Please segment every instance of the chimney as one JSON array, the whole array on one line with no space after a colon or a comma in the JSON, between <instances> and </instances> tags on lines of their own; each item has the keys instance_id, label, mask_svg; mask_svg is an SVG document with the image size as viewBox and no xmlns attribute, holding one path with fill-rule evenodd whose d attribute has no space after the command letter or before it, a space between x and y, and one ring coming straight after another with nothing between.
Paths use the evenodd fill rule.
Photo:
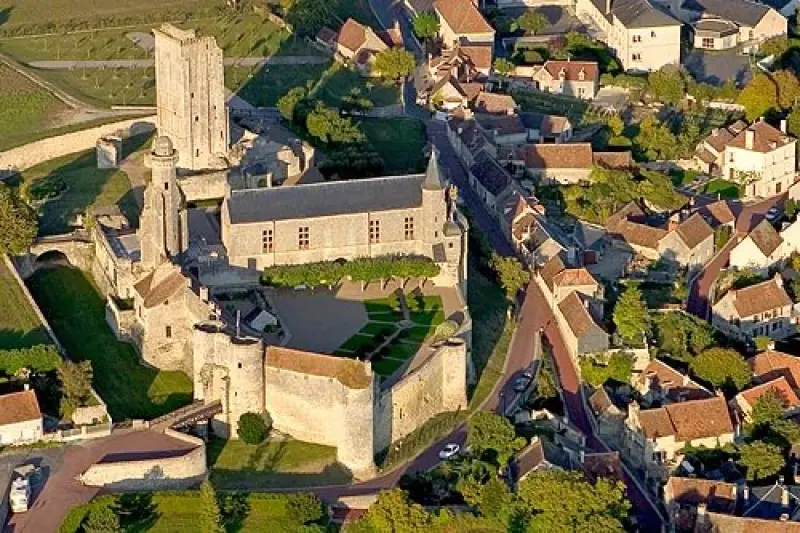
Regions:
<instances>
[{"instance_id":1,"label":"chimney","mask_svg":"<svg viewBox=\"0 0 800 533\"><path fill-rule=\"evenodd\" d=\"M787 132L787 121L786 119L782 119L780 122L780 129L782 133L786 134Z\"/></svg>"},{"instance_id":2,"label":"chimney","mask_svg":"<svg viewBox=\"0 0 800 533\"><path fill-rule=\"evenodd\" d=\"M775 349L775 342L774 340L770 340L767 345L767 351L774 351Z\"/></svg>"},{"instance_id":3,"label":"chimney","mask_svg":"<svg viewBox=\"0 0 800 533\"><path fill-rule=\"evenodd\" d=\"M23 386L24 390L26 391L30 390L30 384L26 382Z\"/></svg>"},{"instance_id":4,"label":"chimney","mask_svg":"<svg viewBox=\"0 0 800 533\"><path fill-rule=\"evenodd\" d=\"M748 129L746 130L745 131L745 148L749 150L753 150L754 146L754 137L755 133L752 129Z\"/></svg>"},{"instance_id":5,"label":"chimney","mask_svg":"<svg viewBox=\"0 0 800 533\"><path fill-rule=\"evenodd\" d=\"M779 481L781 492L781 504L784 509L788 509L790 502L790 494L788 489L783 484L783 476L779 476Z\"/></svg>"},{"instance_id":6,"label":"chimney","mask_svg":"<svg viewBox=\"0 0 800 533\"><path fill-rule=\"evenodd\" d=\"M605 3L605 13L603 14L607 15L611 12L612 2L612 0L606 0Z\"/></svg>"},{"instance_id":7,"label":"chimney","mask_svg":"<svg viewBox=\"0 0 800 533\"><path fill-rule=\"evenodd\" d=\"M750 494L749 487L746 483L742 487L742 500L745 507L747 503L748 503Z\"/></svg>"},{"instance_id":8,"label":"chimney","mask_svg":"<svg viewBox=\"0 0 800 533\"><path fill-rule=\"evenodd\" d=\"M781 273L776 272L774 276L773 275L773 279L778 286L781 287L784 285L783 280L780 274Z\"/></svg>"},{"instance_id":9,"label":"chimney","mask_svg":"<svg viewBox=\"0 0 800 533\"><path fill-rule=\"evenodd\" d=\"M579 459L581 464L584 464L585 462L585 451L584 449L580 449L579 452Z\"/></svg>"},{"instance_id":10,"label":"chimney","mask_svg":"<svg viewBox=\"0 0 800 533\"><path fill-rule=\"evenodd\" d=\"M704 503L698 503L697 507L696 526L704 526L706 521L707 505ZM703 530L701 527L697 527L697 530Z\"/></svg>"}]
</instances>

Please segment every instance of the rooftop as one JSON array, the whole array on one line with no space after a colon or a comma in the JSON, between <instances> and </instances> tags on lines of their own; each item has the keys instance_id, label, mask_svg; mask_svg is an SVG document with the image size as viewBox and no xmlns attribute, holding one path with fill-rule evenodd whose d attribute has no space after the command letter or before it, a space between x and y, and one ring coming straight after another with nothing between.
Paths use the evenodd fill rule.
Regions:
<instances>
[{"instance_id":1,"label":"rooftop","mask_svg":"<svg viewBox=\"0 0 800 533\"><path fill-rule=\"evenodd\" d=\"M770 381L780 376L785 377L791 387L796 388L800 387L800 357L782 352L772 350L768 350L758 354L753 358L749 360L751 367L756 378L762 381Z\"/></svg>"},{"instance_id":2,"label":"rooftop","mask_svg":"<svg viewBox=\"0 0 800 533\"><path fill-rule=\"evenodd\" d=\"M668 436L675 436L677 442L685 442L700 438L715 437L734 432L726 400L721 397L715 397L670 404L664 407L640 411L639 416L643 433L648 438L656 438Z\"/></svg>"},{"instance_id":3,"label":"rooftop","mask_svg":"<svg viewBox=\"0 0 800 533\"><path fill-rule=\"evenodd\" d=\"M563 315L573 334L578 338L595 328L601 328L596 323L588 308L588 300L581 294L576 291L573 291L557 305Z\"/></svg>"},{"instance_id":4,"label":"rooftop","mask_svg":"<svg viewBox=\"0 0 800 533\"><path fill-rule=\"evenodd\" d=\"M8 394L0 395L0 426L19 423L34 420L40 420L42 417L35 391L33 389Z\"/></svg>"},{"instance_id":5,"label":"rooftop","mask_svg":"<svg viewBox=\"0 0 800 533\"><path fill-rule=\"evenodd\" d=\"M773 252L782 244L783 240L779 233L776 231L770 222L764 219L752 230L748 236L766 257L770 257Z\"/></svg>"},{"instance_id":6,"label":"rooftop","mask_svg":"<svg viewBox=\"0 0 800 533\"><path fill-rule=\"evenodd\" d=\"M696 478L670 477L664 488L665 499L669 502L674 501L681 504L690 505L706 504L708 511L732 513L736 510L737 496L737 488L735 484Z\"/></svg>"},{"instance_id":7,"label":"rooftop","mask_svg":"<svg viewBox=\"0 0 800 533\"><path fill-rule=\"evenodd\" d=\"M475 5L470 0L437 0L432 4L435 9L455 33L462 34L495 33L494 29L486 20Z\"/></svg>"},{"instance_id":8,"label":"rooftop","mask_svg":"<svg viewBox=\"0 0 800 533\"><path fill-rule=\"evenodd\" d=\"M270 367L300 373L332 378L336 379L345 386L352 389L364 389L372 385L372 373L367 363L345 357L337 357L275 346L269 346L266 351L266 365Z\"/></svg>"},{"instance_id":9,"label":"rooftop","mask_svg":"<svg viewBox=\"0 0 800 533\"><path fill-rule=\"evenodd\" d=\"M746 403L753 407L760 398L767 394L777 394L783 402L784 408L794 408L800 406L800 401L785 377L781 376L771 381L752 387L741 392L736 396L740 399L743 399Z\"/></svg>"},{"instance_id":10,"label":"rooftop","mask_svg":"<svg viewBox=\"0 0 800 533\"><path fill-rule=\"evenodd\" d=\"M491 194L496 197L498 196L510 186L512 182L511 176L500 165L493 157L485 152L481 152L478 156L469 171L486 190Z\"/></svg>"},{"instance_id":11,"label":"rooftop","mask_svg":"<svg viewBox=\"0 0 800 533\"><path fill-rule=\"evenodd\" d=\"M733 301L733 305L740 318L749 317L782 307L789 306L793 303L779 282L775 279L771 279L748 287L731 291L722 298L724 299L730 297Z\"/></svg>"},{"instance_id":12,"label":"rooftop","mask_svg":"<svg viewBox=\"0 0 800 533\"><path fill-rule=\"evenodd\" d=\"M565 81L594 81L599 75L599 70L597 62L589 61L559 60L548 60L543 64L542 68L555 79L559 79L563 72Z\"/></svg>"},{"instance_id":13,"label":"rooftop","mask_svg":"<svg viewBox=\"0 0 800 533\"><path fill-rule=\"evenodd\" d=\"M707 239L713 237L714 233L713 229L708 225L700 214L696 213L690 217L679 225L675 230L680 237L689 249L693 249L702 243Z\"/></svg>"}]
</instances>

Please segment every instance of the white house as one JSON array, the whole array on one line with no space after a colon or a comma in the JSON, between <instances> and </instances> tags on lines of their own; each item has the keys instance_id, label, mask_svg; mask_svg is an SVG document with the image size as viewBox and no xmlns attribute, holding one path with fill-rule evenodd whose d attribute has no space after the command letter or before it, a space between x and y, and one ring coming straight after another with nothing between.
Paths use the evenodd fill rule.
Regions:
<instances>
[{"instance_id":1,"label":"white house","mask_svg":"<svg viewBox=\"0 0 800 533\"><path fill-rule=\"evenodd\" d=\"M585 99L593 99L599 89L599 69L596 61L574 61L568 60L548 60L540 68L533 71L532 79L538 89L548 92Z\"/></svg>"},{"instance_id":2,"label":"white house","mask_svg":"<svg viewBox=\"0 0 800 533\"><path fill-rule=\"evenodd\" d=\"M767 336L773 339L781 339L793 334L795 330L791 320L792 302L785 290L780 275L776 274L772 279L745 288L728 291L712 308L712 325L724 333L741 341L751 340L759 336Z\"/></svg>"},{"instance_id":3,"label":"white house","mask_svg":"<svg viewBox=\"0 0 800 533\"><path fill-rule=\"evenodd\" d=\"M13 445L31 443L40 440L43 435L43 419L35 393L32 389L0 396L0 445Z\"/></svg>"},{"instance_id":4,"label":"white house","mask_svg":"<svg viewBox=\"0 0 800 533\"><path fill-rule=\"evenodd\" d=\"M764 274L769 268L784 258L784 240L767 220L763 220L730 251L729 267L737 269L750 268ZM797 231L793 230L793 234Z\"/></svg>"}]
</instances>

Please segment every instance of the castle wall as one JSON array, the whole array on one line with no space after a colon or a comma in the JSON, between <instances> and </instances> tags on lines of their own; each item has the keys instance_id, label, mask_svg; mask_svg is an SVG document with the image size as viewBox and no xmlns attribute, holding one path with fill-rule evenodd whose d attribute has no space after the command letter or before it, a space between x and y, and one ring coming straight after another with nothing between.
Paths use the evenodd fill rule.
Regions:
<instances>
[{"instance_id":1,"label":"castle wall","mask_svg":"<svg viewBox=\"0 0 800 533\"><path fill-rule=\"evenodd\" d=\"M208 200L222 200L225 196L227 181L227 171L219 171L179 178L178 184L184 196L186 202L192 202Z\"/></svg>"},{"instance_id":2,"label":"castle wall","mask_svg":"<svg viewBox=\"0 0 800 533\"><path fill-rule=\"evenodd\" d=\"M143 309L139 321L142 326L143 334L141 348L142 357L148 363L162 370L180 370L188 373L191 369L191 345L193 322L187 315L184 294L149 309ZM144 307L137 304L137 308ZM190 291L186 287L185 292Z\"/></svg>"}]
</instances>

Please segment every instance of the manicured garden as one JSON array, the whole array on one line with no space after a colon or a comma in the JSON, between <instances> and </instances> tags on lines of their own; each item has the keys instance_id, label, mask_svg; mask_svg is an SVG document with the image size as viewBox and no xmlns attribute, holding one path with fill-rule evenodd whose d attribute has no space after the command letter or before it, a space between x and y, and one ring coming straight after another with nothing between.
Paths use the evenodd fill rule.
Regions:
<instances>
[{"instance_id":1,"label":"manicured garden","mask_svg":"<svg viewBox=\"0 0 800 533\"><path fill-rule=\"evenodd\" d=\"M375 78L370 78L363 76L356 70L338 66L316 96L330 106L338 108L342 107L342 101L343 97L350 95L352 91L357 90L361 96L365 97L371 101L376 108L400 103L400 86L392 82L385 82Z\"/></svg>"},{"instance_id":2,"label":"manicured garden","mask_svg":"<svg viewBox=\"0 0 800 533\"><path fill-rule=\"evenodd\" d=\"M37 70L36 74L75 97L90 104L100 107L108 107L112 105L155 105L155 76L153 68L108 68L104 69L96 68L77 68L73 70Z\"/></svg>"},{"instance_id":3,"label":"manicured garden","mask_svg":"<svg viewBox=\"0 0 800 533\"><path fill-rule=\"evenodd\" d=\"M105 321L105 301L86 273L71 266L40 270L27 280L28 286L37 302L71 359L78 361L88 360L92 362L94 373L94 387L108 406L112 419L119 420L129 418L153 418L178 408L191 401L192 385L188 377L181 372L166 372L143 366L135 350L130 344L118 342Z\"/></svg>"},{"instance_id":4,"label":"manicured garden","mask_svg":"<svg viewBox=\"0 0 800 533\"><path fill-rule=\"evenodd\" d=\"M33 309L28 302L23 292L0 257L0 260L0 309L0 350L25 348L37 345L51 343L49 338Z\"/></svg>"}]
</instances>

